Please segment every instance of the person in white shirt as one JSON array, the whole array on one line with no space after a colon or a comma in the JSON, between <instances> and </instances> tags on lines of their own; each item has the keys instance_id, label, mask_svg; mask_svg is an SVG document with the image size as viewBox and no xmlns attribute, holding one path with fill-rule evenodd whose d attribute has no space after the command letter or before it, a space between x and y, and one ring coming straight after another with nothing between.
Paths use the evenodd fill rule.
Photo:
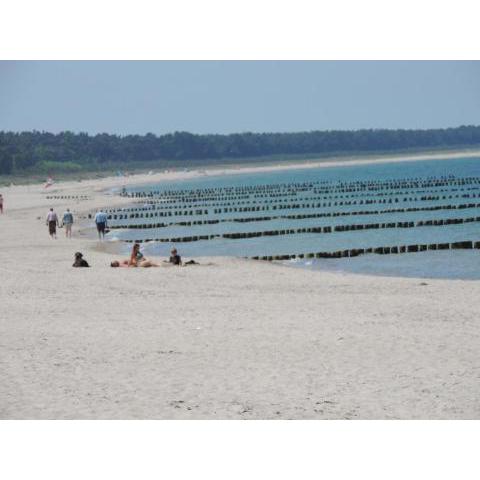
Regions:
<instances>
[{"instance_id":1,"label":"person in white shirt","mask_svg":"<svg viewBox=\"0 0 480 480\"><path fill-rule=\"evenodd\" d=\"M53 208L50 208L50 210L47 215L46 222L47 225L49 230L49 233L52 239L56 239L56 228L58 225L58 218L56 213L55 213Z\"/></svg>"}]
</instances>

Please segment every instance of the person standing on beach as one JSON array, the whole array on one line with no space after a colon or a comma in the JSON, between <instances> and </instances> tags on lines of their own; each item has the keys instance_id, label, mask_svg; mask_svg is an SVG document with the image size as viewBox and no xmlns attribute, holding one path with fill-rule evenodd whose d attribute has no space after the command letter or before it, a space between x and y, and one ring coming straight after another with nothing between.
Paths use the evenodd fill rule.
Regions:
<instances>
[{"instance_id":1,"label":"person standing on beach","mask_svg":"<svg viewBox=\"0 0 480 480\"><path fill-rule=\"evenodd\" d=\"M108 218L106 213L101 210L98 210L95 216L95 221L99 238L99 240L100 240L104 239L105 231L105 230L107 226L107 222Z\"/></svg>"},{"instance_id":2,"label":"person standing on beach","mask_svg":"<svg viewBox=\"0 0 480 480\"><path fill-rule=\"evenodd\" d=\"M56 213L55 213L53 208L50 208L50 210L47 215L46 222L47 225L49 229L49 233L52 239L56 239L56 228L58 225L58 218Z\"/></svg>"},{"instance_id":3,"label":"person standing on beach","mask_svg":"<svg viewBox=\"0 0 480 480\"><path fill-rule=\"evenodd\" d=\"M71 238L72 232L72 226L74 222L73 215L68 208L67 208L63 215L62 223L65 228L65 234L66 238Z\"/></svg>"},{"instance_id":4,"label":"person standing on beach","mask_svg":"<svg viewBox=\"0 0 480 480\"><path fill-rule=\"evenodd\" d=\"M1 193L0 196L0 214L3 214L3 197Z\"/></svg>"}]
</instances>

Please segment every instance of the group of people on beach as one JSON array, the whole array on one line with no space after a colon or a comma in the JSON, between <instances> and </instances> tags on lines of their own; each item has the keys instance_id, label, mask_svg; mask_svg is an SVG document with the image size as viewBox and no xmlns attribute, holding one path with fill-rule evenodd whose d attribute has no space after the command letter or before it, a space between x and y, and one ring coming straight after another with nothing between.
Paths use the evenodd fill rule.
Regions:
<instances>
[{"instance_id":1,"label":"group of people on beach","mask_svg":"<svg viewBox=\"0 0 480 480\"><path fill-rule=\"evenodd\" d=\"M66 238L72 238L72 227L74 223L74 216L68 207L62 217L62 222L60 223L58 216L52 207L51 207L46 216L46 224L48 227L49 234L52 239L57 239L57 227L61 227L65 228L65 234ZM108 219L107 214L101 210L96 212L95 218L95 222L99 240L103 240L106 232ZM2 206L0 212L3 213L3 202L0 194L0 206Z\"/></svg>"},{"instance_id":2,"label":"group of people on beach","mask_svg":"<svg viewBox=\"0 0 480 480\"><path fill-rule=\"evenodd\" d=\"M140 250L140 244L136 242L133 246L131 254L129 259L120 260L116 260L111 262L110 266L115 268L122 267L141 267L145 268L152 267L159 267L160 265L152 261L147 259ZM182 265L182 261L180 256L175 248L173 248L169 259L167 263L180 266ZM186 264L193 264L197 262L191 261Z\"/></svg>"},{"instance_id":3,"label":"group of people on beach","mask_svg":"<svg viewBox=\"0 0 480 480\"><path fill-rule=\"evenodd\" d=\"M56 239L56 228L62 226L65 228L65 234L66 238L72 238L72 227L74 222L74 218L72 212L67 208L63 215L62 220L61 226L60 223L57 215L53 208L50 208L46 218L46 225L48 226L49 234L52 239Z\"/></svg>"},{"instance_id":4,"label":"group of people on beach","mask_svg":"<svg viewBox=\"0 0 480 480\"><path fill-rule=\"evenodd\" d=\"M140 250L140 243L134 243L131 254L128 259L119 260L115 260L110 263L110 267L117 268L122 267L126 268L131 267L140 267L144 268L153 267L159 267L160 265L146 258ZM184 264L176 248L172 248L169 260L164 262L169 264L178 266L187 265L195 265L198 263L193 260L189 261ZM83 258L83 254L80 252L76 252L73 267L89 267L88 262Z\"/></svg>"},{"instance_id":5,"label":"group of people on beach","mask_svg":"<svg viewBox=\"0 0 480 480\"><path fill-rule=\"evenodd\" d=\"M72 227L74 223L74 216L68 207L62 217L62 221L61 225L57 213L51 207L46 216L46 224L48 227L49 234L52 239L56 239L56 228L62 226L65 228L65 234L66 238L72 238ZM110 266L115 268L122 267L140 267L144 268L153 267L159 267L160 265L146 258L141 251L139 243L134 243L130 257L122 260L115 260L111 262ZM103 240L107 229L108 217L106 213L101 210L97 210L94 218L99 239ZM198 263L193 260L183 263L181 258L176 249L172 248L169 260L164 262L177 266L188 265L195 265ZM82 252L76 252L73 267L89 267L88 263L83 257Z\"/></svg>"}]
</instances>

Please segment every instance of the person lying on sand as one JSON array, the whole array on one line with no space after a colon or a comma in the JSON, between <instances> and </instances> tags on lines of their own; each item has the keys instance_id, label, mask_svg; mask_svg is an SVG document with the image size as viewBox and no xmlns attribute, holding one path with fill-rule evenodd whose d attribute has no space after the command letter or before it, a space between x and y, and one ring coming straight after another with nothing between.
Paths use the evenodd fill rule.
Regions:
<instances>
[{"instance_id":1,"label":"person lying on sand","mask_svg":"<svg viewBox=\"0 0 480 480\"><path fill-rule=\"evenodd\" d=\"M129 262L128 260L124 260L118 261L116 260L111 262L110 266L115 268L122 267L129 267Z\"/></svg>"},{"instance_id":2,"label":"person lying on sand","mask_svg":"<svg viewBox=\"0 0 480 480\"><path fill-rule=\"evenodd\" d=\"M160 266L151 261L147 260L145 260L135 265L130 264L130 260L115 260L111 262L110 266L114 268L122 267L127 268L133 268L140 267L145 268L152 267L156 267Z\"/></svg>"},{"instance_id":3,"label":"person lying on sand","mask_svg":"<svg viewBox=\"0 0 480 480\"><path fill-rule=\"evenodd\" d=\"M75 258L74 262L72 266L75 267L89 267L89 265L87 261L83 259L83 254L80 252L76 252L74 258Z\"/></svg>"}]
</instances>

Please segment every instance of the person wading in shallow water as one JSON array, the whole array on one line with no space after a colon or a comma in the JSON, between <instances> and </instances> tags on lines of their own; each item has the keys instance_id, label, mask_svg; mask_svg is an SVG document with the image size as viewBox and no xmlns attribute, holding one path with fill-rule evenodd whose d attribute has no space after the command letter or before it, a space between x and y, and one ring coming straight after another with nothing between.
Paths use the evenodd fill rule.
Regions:
<instances>
[{"instance_id":1,"label":"person wading in shallow water","mask_svg":"<svg viewBox=\"0 0 480 480\"><path fill-rule=\"evenodd\" d=\"M53 208L50 208L50 210L47 215L46 222L47 225L49 230L49 233L52 239L56 239L56 228L58 225L58 218L56 213L55 213Z\"/></svg>"}]
</instances>

